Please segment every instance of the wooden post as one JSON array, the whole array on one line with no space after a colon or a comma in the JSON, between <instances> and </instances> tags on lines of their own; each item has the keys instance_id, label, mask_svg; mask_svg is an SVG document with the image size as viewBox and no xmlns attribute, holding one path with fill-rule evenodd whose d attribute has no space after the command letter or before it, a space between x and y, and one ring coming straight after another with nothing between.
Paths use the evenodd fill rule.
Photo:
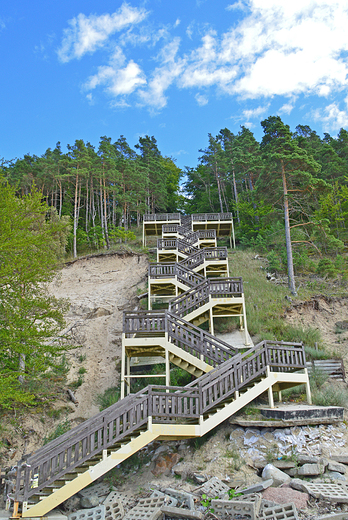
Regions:
<instances>
[{"instance_id":1,"label":"wooden post","mask_svg":"<svg viewBox=\"0 0 348 520\"><path fill-rule=\"evenodd\" d=\"M273 395L272 384L268 389L268 394L269 404L270 408L274 408L274 402ZM270 370L269 366L267 366L266 370L267 378L270 374Z\"/></svg>"},{"instance_id":2,"label":"wooden post","mask_svg":"<svg viewBox=\"0 0 348 520\"><path fill-rule=\"evenodd\" d=\"M130 359L127 355L126 361L127 373L126 371L127 375L128 376L130 376ZM129 377L127 379L128 383L127 388L127 395L129 395L131 390L131 382L130 377Z\"/></svg>"},{"instance_id":3,"label":"wooden post","mask_svg":"<svg viewBox=\"0 0 348 520\"><path fill-rule=\"evenodd\" d=\"M168 348L165 349L165 353L166 371L166 386L170 386L170 368L169 353Z\"/></svg>"},{"instance_id":4,"label":"wooden post","mask_svg":"<svg viewBox=\"0 0 348 520\"><path fill-rule=\"evenodd\" d=\"M125 334L123 331L122 337L122 341L121 360L121 398L122 400L125 396L125 360L126 356L125 347Z\"/></svg>"},{"instance_id":5,"label":"wooden post","mask_svg":"<svg viewBox=\"0 0 348 520\"><path fill-rule=\"evenodd\" d=\"M306 376L307 374L306 391L306 395L308 404L312 404L311 391L309 381L308 373L308 369L306 368L304 369Z\"/></svg>"}]
</instances>

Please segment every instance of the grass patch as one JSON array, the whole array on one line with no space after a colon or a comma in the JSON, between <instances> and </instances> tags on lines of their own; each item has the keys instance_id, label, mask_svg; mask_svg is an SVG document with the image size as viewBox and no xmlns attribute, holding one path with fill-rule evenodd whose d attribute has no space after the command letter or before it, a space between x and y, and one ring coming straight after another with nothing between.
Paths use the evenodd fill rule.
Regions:
<instances>
[{"instance_id":1,"label":"grass patch","mask_svg":"<svg viewBox=\"0 0 348 520\"><path fill-rule=\"evenodd\" d=\"M120 388L121 387L112 387L108 389L102 394L98 394L96 398L96 401L99 407L100 412L101 411L105 409L119 401L121 393Z\"/></svg>"},{"instance_id":2,"label":"grass patch","mask_svg":"<svg viewBox=\"0 0 348 520\"><path fill-rule=\"evenodd\" d=\"M62 435L71 429L71 424L69 420L65 419L66 420L61 423L59 423L53 432L46 437L45 436L43 441L44 445L58 437Z\"/></svg>"}]
</instances>

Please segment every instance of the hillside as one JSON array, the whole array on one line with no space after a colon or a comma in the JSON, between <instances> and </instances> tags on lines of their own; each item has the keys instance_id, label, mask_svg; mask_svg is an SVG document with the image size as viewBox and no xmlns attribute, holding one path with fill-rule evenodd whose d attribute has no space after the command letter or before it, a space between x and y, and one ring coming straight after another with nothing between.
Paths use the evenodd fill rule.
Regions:
<instances>
[{"instance_id":1,"label":"hillside","mask_svg":"<svg viewBox=\"0 0 348 520\"><path fill-rule=\"evenodd\" d=\"M137 290L146 287L148 259L146 255L141 255L122 252L94 255L76 260L65 265L50 288L56 296L68 298L71 303L69 312L66 318L66 329L69 342L75 347L66 355L69 368L68 383L77 386L74 392L79 404L73 404L69 399L64 385L53 404L54 412L47 414L45 410L38 409L36 413L23 413L10 423L3 422L6 428L2 435L5 441L2 451L2 465L6 466L17 460L25 453L30 453L42 445L44 438L68 419L72 426L84 419L91 417L98 411L96 396L119 383L119 363L121 351L122 317L123 310L135 309L138 304ZM265 312L270 315L275 313L274 304L276 297L281 309L277 318L290 325L309 327L320 330L322 337L322 343L329 351L341 356L348 362L348 330L339 328L337 323L346 322L348 307L348 300L344 297L330 297L326 294L310 299L289 301L284 298L288 292L286 287L266 280L265 262L250 252L237 251L231 255L231 275L243 275L248 312L249 329L254 332L257 320L262 320ZM228 342L228 332L225 337Z\"/></svg>"}]
</instances>

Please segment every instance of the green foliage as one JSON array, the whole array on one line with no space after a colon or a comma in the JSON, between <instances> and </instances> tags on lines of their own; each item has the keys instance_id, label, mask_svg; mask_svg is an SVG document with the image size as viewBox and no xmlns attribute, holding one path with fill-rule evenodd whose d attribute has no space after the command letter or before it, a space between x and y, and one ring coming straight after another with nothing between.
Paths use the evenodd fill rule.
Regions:
<instances>
[{"instance_id":1,"label":"green foliage","mask_svg":"<svg viewBox=\"0 0 348 520\"><path fill-rule=\"evenodd\" d=\"M274 272L278 273L282 268L281 260L278 254L273 250L267 255L267 259L269 263L268 266L270 272Z\"/></svg>"},{"instance_id":2,"label":"green foliage","mask_svg":"<svg viewBox=\"0 0 348 520\"><path fill-rule=\"evenodd\" d=\"M121 387L112 387L106 390L105 390L103 394L98 394L96 398L96 401L99 407L100 412L101 411L105 409L119 401L121 393L120 388Z\"/></svg>"},{"instance_id":3,"label":"green foliage","mask_svg":"<svg viewBox=\"0 0 348 520\"><path fill-rule=\"evenodd\" d=\"M55 366L57 359L66 348L60 341L49 339L56 337L64 325L63 312L67 310L66 302L56 299L48 293L47 284L53 279L59 258L64 250L65 240L69 227L66 220L58 220L53 212L47 213L47 206L41 199L41 193L35 191L24 197L18 198L13 188L0 177L0 319L1 323L0 334L0 377L7 381L2 388L0 399L0 407L10 407L18 403L29 404L33 402L33 395L24 388L23 381L35 380L50 367Z\"/></svg>"},{"instance_id":4,"label":"green foliage","mask_svg":"<svg viewBox=\"0 0 348 520\"><path fill-rule=\"evenodd\" d=\"M116 227L109 229L109 236L111 240L115 241L119 240L121 242L125 242L136 239L136 237L133 231L127 230L123 227L114 228Z\"/></svg>"},{"instance_id":5,"label":"green foliage","mask_svg":"<svg viewBox=\"0 0 348 520\"><path fill-rule=\"evenodd\" d=\"M63 422L58 424L53 432L44 438L43 443L44 445L55 439L60 436L67 432L71 429L71 424L69 420L67 419L66 418Z\"/></svg>"}]
</instances>

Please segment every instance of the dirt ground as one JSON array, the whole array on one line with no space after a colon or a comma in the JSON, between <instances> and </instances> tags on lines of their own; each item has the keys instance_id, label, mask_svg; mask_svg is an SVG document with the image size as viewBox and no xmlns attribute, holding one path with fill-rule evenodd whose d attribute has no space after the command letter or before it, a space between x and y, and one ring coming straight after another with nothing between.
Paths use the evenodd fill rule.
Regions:
<instances>
[{"instance_id":1,"label":"dirt ground","mask_svg":"<svg viewBox=\"0 0 348 520\"><path fill-rule=\"evenodd\" d=\"M145 255L114 254L84 258L65 266L60 274L50 288L54 296L68 298L71 304L66 320L67 327L73 343L79 347L67 353L70 366L68 381L76 381L79 376L79 369L84 368L83 384L77 388L75 395L78 401L75 411L69 418L89 418L99 411L96 401L96 396L119 383L119 365L121 353L122 319L124 310L134 310L138 302L136 296L138 288L144 287L147 279L148 261Z\"/></svg>"},{"instance_id":2,"label":"dirt ground","mask_svg":"<svg viewBox=\"0 0 348 520\"><path fill-rule=\"evenodd\" d=\"M348 367L348 297L344 298L330 298L322 295L318 295L309 301L297 303L288 308L284 318L290 323L297 326L302 325L305 327L311 327L320 331L325 349L334 356L343 358L345 366Z\"/></svg>"}]
</instances>

